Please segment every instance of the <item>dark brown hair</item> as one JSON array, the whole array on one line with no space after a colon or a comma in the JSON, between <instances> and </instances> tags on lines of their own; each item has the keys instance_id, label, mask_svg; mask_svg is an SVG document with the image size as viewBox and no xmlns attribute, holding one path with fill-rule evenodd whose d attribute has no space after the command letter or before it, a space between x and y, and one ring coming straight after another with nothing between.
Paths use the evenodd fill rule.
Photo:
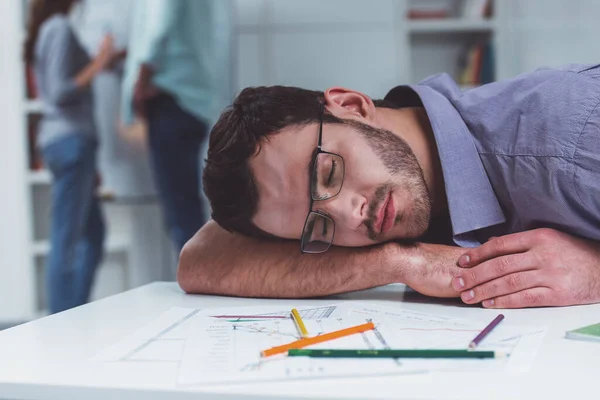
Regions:
<instances>
[{"instance_id":1,"label":"dark brown hair","mask_svg":"<svg viewBox=\"0 0 600 400\"><path fill-rule=\"evenodd\" d=\"M72 6L77 0L33 0L30 6L26 40L24 44L23 54L24 60L28 63L33 63L35 56L35 47L40 28L43 23L54 14L67 14Z\"/></svg>"},{"instance_id":2,"label":"dark brown hair","mask_svg":"<svg viewBox=\"0 0 600 400\"><path fill-rule=\"evenodd\" d=\"M283 129L290 126L302 127L312 123L318 123L321 103L325 100L323 92L283 86L246 88L238 95L233 104L224 111L213 128L210 136L208 153L203 175L203 184L205 193L211 204L212 210L212 218L225 229L260 238L275 238L254 225L251 220L256 211L258 203L258 194L256 184L249 163L250 158L260 151L261 142L268 139L269 135L278 133ZM344 123L346 122L325 111L323 123ZM376 106L392 107L392 105L377 99Z\"/></svg>"}]
</instances>

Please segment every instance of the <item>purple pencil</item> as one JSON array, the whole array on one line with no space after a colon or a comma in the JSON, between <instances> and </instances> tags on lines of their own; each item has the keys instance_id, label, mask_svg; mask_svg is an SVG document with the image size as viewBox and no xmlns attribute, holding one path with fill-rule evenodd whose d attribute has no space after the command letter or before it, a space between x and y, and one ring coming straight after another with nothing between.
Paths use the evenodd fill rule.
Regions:
<instances>
[{"instance_id":1,"label":"purple pencil","mask_svg":"<svg viewBox=\"0 0 600 400\"><path fill-rule=\"evenodd\" d=\"M505 318L503 314L500 314L489 324L471 341L469 345L469 349L475 349L480 342L504 319Z\"/></svg>"}]
</instances>

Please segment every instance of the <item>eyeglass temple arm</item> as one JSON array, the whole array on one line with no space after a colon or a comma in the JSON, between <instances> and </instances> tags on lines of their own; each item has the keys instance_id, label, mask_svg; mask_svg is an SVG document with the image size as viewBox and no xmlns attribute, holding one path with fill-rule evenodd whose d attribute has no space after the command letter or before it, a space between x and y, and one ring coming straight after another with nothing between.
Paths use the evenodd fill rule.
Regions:
<instances>
[{"instance_id":1,"label":"eyeglass temple arm","mask_svg":"<svg viewBox=\"0 0 600 400\"><path fill-rule=\"evenodd\" d=\"M320 122L318 140L318 148L321 149L322 145L322 130L323 126L324 110L325 107L323 101L320 106Z\"/></svg>"}]
</instances>

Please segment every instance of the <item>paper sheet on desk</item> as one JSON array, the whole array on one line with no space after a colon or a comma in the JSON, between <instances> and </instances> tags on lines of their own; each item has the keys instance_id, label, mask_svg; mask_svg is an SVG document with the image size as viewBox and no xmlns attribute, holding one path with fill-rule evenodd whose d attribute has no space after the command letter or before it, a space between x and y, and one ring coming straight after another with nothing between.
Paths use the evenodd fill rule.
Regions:
<instances>
[{"instance_id":1,"label":"paper sheet on desk","mask_svg":"<svg viewBox=\"0 0 600 400\"><path fill-rule=\"evenodd\" d=\"M139 362L162 363L179 363L182 357L184 344L189 334L190 326L190 318L200 312L200 309L176 307L172 307L147 324L133 332L91 359L92 362Z\"/></svg>"},{"instance_id":2,"label":"paper sheet on desk","mask_svg":"<svg viewBox=\"0 0 600 400\"><path fill-rule=\"evenodd\" d=\"M311 321L342 318L349 322L356 318L362 321L369 319L385 326L385 339L388 347L415 348L447 347L454 348L465 348L478 331L491 320L489 313L477 318L459 319L441 315L417 312L399 307L387 307L367 302L347 302L342 304L307 307L301 308L305 320ZM196 381L196 373L187 369L190 364L192 354L187 352L188 341L196 337L198 328L192 326L197 319L204 319L216 309L206 311L190 308L173 307L92 359L96 362L119 362L170 363L181 364L179 372L184 381ZM431 371L458 370L481 371L500 368L505 371L526 371L533 361L545 333L545 327L525 327L513 326L507 317L480 345L480 349L488 349L509 351L512 357L502 362L491 360L402 360L402 370L393 373L404 373L427 370ZM257 307L218 308L218 313L271 314L287 315L290 311L279 306ZM367 373L365 359L360 359L356 365L361 367L359 373L351 372L355 376ZM362 345L351 342L348 346L356 347ZM329 323L321 329L334 328ZM308 372L303 377L310 376L310 368L306 367Z\"/></svg>"},{"instance_id":3,"label":"paper sheet on desk","mask_svg":"<svg viewBox=\"0 0 600 400\"><path fill-rule=\"evenodd\" d=\"M349 315L355 314L370 318L374 321L384 321L393 331L395 335L394 340L399 341L402 348L426 349L431 348L456 349L465 349L473 338L491 321L488 313L477 318L462 319L446 316L418 312L405 309L380 306L374 306L370 304L355 304L350 306ZM432 371L449 370L465 370L482 372L493 370L500 370L510 372L527 372L533 363L548 327L514 325L505 319L502 323L495 328L478 346L477 350L490 350L506 352L510 355L506 360L492 360L488 359L480 360L472 359L464 360L405 360L404 365L416 368L426 368Z\"/></svg>"},{"instance_id":4,"label":"paper sheet on desk","mask_svg":"<svg viewBox=\"0 0 600 400\"><path fill-rule=\"evenodd\" d=\"M259 355L262 350L288 343L299 339L298 333L293 321L289 318L278 320L233 319L228 322L196 315L192 320L191 334L186 343L183 357L179 372L178 383L182 385L194 385L210 383L222 383L270 381L288 379L344 377L427 372L422 365L406 368L401 361L393 359L331 359L300 357L289 357L281 355L264 358ZM376 324L376 329L315 345L309 348L362 349L383 349L397 346L399 343L394 342L394 335L385 324ZM299 308L308 332L314 336L362 324L371 320L358 314L349 315L345 306L336 307L336 313L320 318L306 318L307 310ZM258 309L253 311L228 309L226 313L238 315L265 314L264 310ZM284 315L288 315L289 311L282 310ZM216 309L212 314L222 313Z\"/></svg>"},{"instance_id":5,"label":"paper sheet on desk","mask_svg":"<svg viewBox=\"0 0 600 400\"><path fill-rule=\"evenodd\" d=\"M185 342L189 336L192 317L201 313L202 309L176 307L172 307L147 324L130 334L92 358L91 362L130 362L179 363L182 359ZM219 308L217 313L222 313L229 311L245 314L289 315L289 310L282 310L282 306L263 306L255 307ZM303 319L321 319L328 318L343 314L346 311L340 311L336 305L327 305L323 306L304 307L302 314Z\"/></svg>"},{"instance_id":6,"label":"paper sheet on desk","mask_svg":"<svg viewBox=\"0 0 600 400\"><path fill-rule=\"evenodd\" d=\"M201 309L177 307L172 307L147 324L133 332L91 359L92 362L139 362L162 363L178 363L182 360L184 344L189 335L192 317L200 313ZM306 307L302 317L308 319L323 318L329 318L339 312L334 304L326 306ZM290 311L282 311L281 306L263 306L259 308L253 307L238 307L234 309L239 313L246 313L280 315L287 315ZM220 313L228 309L218 309Z\"/></svg>"}]
</instances>

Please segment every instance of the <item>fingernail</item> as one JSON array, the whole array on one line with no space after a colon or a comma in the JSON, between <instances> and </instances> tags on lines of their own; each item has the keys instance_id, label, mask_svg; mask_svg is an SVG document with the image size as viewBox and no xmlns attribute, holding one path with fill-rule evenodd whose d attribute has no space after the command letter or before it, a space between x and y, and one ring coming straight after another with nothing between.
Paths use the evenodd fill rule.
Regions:
<instances>
[{"instance_id":1,"label":"fingernail","mask_svg":"<svg viewBox=\"0 0 600 400\"><path fill-rule=\"evenodd\" d=\"M455 277L453 280L453 285L454 289L459 290L461 290L465 285L464 281L462 277Z\"/></svg>"},{"instance_id":2,"label":"fingernail","mask_svg":"<svg viewBox=\"0 0 600 400\"><path fill-rule=\"evenodd\" d=\"M484 300L482 303L483 307L488 308L486 307L490 307L494 305L494 300L492 299L488 299L490 300Z\"/></svg>"},{"instance_id":3,"label":"fingernail","mask_svg":"<svg viewBox=\"0 0 600 400\"><path fill-rule=\"evenodd\" d=\"M467 301L473 299L475 296L474 290L469 290L471 291L463 292L462 296L461 296L463 301Z\"/></svg>"},{"instance_id":4,"label":"fingernail","mask_svg":"<svg viewBox=\"0 0 600 400\"><path fill-rule=\"evenodd\" d=\"M467 266L470 262L470 257L467 255L462 255L459 260L459 264L462 266Z\"/></svg>"}]
</instances>

